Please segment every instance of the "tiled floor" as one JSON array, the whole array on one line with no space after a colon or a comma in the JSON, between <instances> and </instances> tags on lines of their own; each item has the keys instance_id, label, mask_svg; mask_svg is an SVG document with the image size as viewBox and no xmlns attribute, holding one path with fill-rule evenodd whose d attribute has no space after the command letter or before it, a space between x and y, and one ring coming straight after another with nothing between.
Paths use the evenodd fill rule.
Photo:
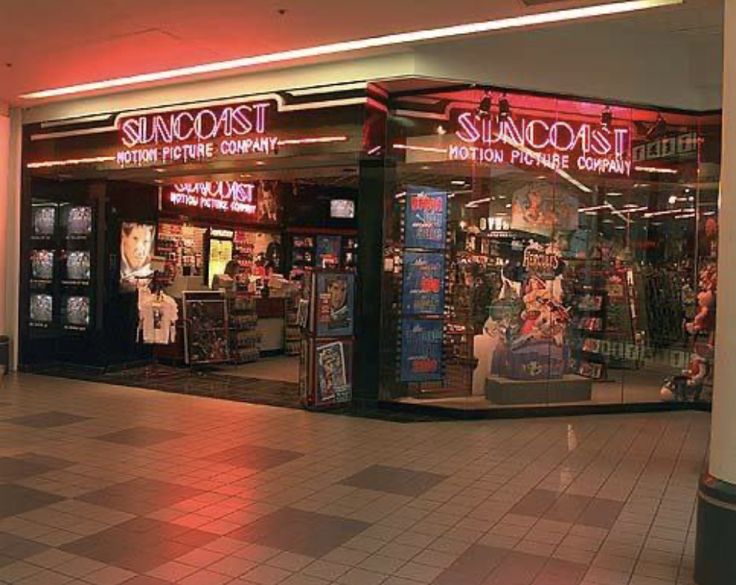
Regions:
<instances>
[{"instance_id":1,"label":"tiled floor","mask_svg":"<svg viewBox=\"0 0 736 585\"><path fill-rule=\"evenodd\" d=\"M31 585L228 585L667 585L691 583L695 490L706 447L709 416L698 412L496 421L399 423L315 413L43 376L24 375L5 378L0 389L0 583Z\"/></svg>"}]
</instances>

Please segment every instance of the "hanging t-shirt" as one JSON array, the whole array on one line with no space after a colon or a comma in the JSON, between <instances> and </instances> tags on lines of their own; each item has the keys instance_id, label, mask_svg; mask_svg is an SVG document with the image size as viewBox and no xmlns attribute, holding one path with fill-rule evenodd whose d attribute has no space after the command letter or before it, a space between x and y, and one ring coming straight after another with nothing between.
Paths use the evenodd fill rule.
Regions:
<instances>
[{"instance_id":1,"label":"hanging t-shirt","mask_svg":"<svg viewBox=\"0 0 736 585\"><path fill-rule=\"evenodd\" d=\"M145 344L169 344L175 342L176 336L176 323L178 319L178 307L173 298L162 293L156 294L147 293L144 291L139 294L139 335Z\"/></svg>"}]
</instances>

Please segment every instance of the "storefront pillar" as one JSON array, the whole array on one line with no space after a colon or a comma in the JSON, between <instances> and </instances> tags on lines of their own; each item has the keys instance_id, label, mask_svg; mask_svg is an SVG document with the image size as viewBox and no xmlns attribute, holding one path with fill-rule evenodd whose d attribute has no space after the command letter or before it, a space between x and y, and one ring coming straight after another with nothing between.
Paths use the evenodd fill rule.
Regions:
<instances>
[{"instance_id":1,"label":"storefront pillar","mask_svg":"<svg viewBox=\"0 0 736 585\"><path fill-rule=\"evenodd\" d=\"M722 155L719 214L718 282L717 330L710 452L708 467L701 477L699 493L695 561L695 582L699 585L720 585L736 582L736 556L733 551L736 540L736 425L733 420L736 412L736 335L733 331L733 324L736 320L736 270L736 198L736 101L736 0L727 0L725 4L724 35L723 115Z\"/></svg>"},{"instance_id":2,"label":"storefront pillar","mask_svg":"<svg viewBox=\"0 0 736 585\"><path fill-rule=\"evenodd\" d=\"M20 111L7 109L0 102L0 335L11 336L11 349L15 343L15 333L17 329L18 235L17 228L19 220L20 166L21 137ZM11 350L9 364L2 364L13 368L15 361ZM7 353L2 351L2 360L6 361Z\"/></svg>"},{"instance_id":3,"label":"storefront pillar","mask_svg":"<svg viewBox=\"0 0 736 585\"><path fill-rule=\"evenodd\" d=\"M385 165L383 160L366 159L360 162L360 188L357 209L358 251L358 289L355 334L356 332L354 386L354 401L358 407L373 404L378 400L380 379L381 285L383 262L383 233Z\"/></svg>"}]
</instances>

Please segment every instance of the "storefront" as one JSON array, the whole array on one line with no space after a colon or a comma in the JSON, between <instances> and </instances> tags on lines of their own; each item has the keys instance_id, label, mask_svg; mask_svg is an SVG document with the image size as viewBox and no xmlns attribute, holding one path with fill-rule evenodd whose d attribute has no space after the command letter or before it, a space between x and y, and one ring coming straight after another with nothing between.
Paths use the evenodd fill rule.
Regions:
<instances>
[{"instance_id":1,"label":"storefront","mask_svg":"<svg viewBox=\"0 0 736 585\"><path fill-rule=\"evenodd\" d=\"M714 337L720 114L657 110L496 89L403 80L334 91L283 92L30 125L24 128L24 175L20 299L20 364L38 370L52 363L106 370L157 362L184 368L206 366L300 385L303 400L310 405L358 402L499 412L522 408L692 403L709 401Z\"/></svg>"}]
</instances>

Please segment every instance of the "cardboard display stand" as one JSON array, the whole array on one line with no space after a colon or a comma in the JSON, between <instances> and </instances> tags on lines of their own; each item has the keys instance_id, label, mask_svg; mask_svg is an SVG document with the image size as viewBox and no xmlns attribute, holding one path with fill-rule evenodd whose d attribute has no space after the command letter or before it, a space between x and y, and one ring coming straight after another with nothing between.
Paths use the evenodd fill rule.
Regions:
<instances>
[{"instance_id":1,"label":"cardboard display stand","mask_svg":"<svg viewBox=\"0 0 736 585\"><path fill-rule=\"evenodd\" d=\"M305 275L305 286L297 320L302 329L302 338L300 352L300 366L299 387L301 403L308 408L321 408L349 404L352 399L353 371L353 351L355 312L355 275L351 272L322 269L308 269Z\"/></svg>"}]
</instances>

